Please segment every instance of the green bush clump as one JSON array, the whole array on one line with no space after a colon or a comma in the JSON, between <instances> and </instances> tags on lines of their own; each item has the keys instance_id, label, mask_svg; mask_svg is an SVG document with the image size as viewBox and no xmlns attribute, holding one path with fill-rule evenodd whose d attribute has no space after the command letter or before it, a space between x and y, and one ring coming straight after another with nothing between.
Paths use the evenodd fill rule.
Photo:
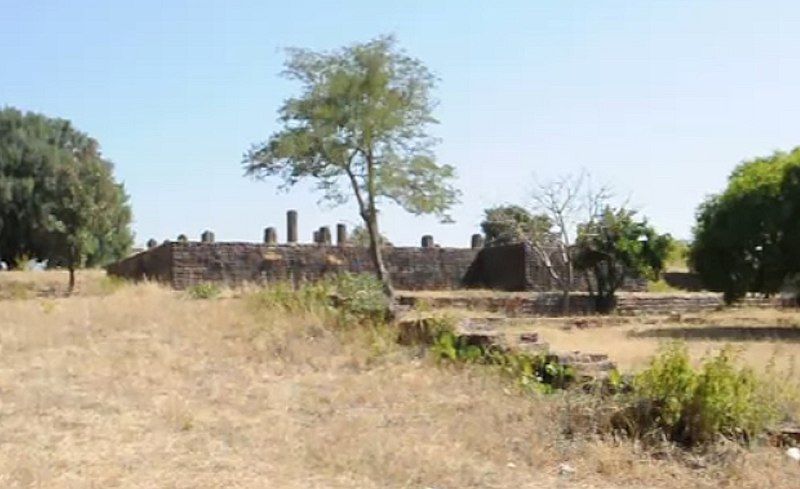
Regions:
<instances>
[{"instance_id":1,"label":"green bush clump","mask_svg":"<svg viewBox=\"0 0 800 489\"><path fill-rule=\"evenodd\" d=\"M544 354L532 354L521 352L509 351L503 348L492 346L486 347L470 343L467 337L457 335L452 330L447 328L448 323L445 321L438 325L433 333L433 343L431 347L431 352L438 361L473 363L498 367L503 374L512 379L521 387L547 393L568 387L575 379L574 370L567 365L562 365L555 356Z\"/></svg>"},{"instance_id":2,"label":"green bush clump","mask_svg":"<svg viewBox=\"0 0 800 489\"><path fill-rule=\"evenodd\" d=\"M333 292L335 304L348 317L344 319L371 320L377 322L385 321L389 312L389 302L383 291L381 282L372 274L355 274L346 272L337 275L328 283Z\"/></svg>"},{"instance_id":3,"label":"green bush clump","mask_svg":"<svg viewBox=\"0 0 800 489\"><path fill-rule=\"evenodd\" d=\"M216 285L212 283L201 283L195 285L188 288L187 293L192 299L211 299L215 298L219 296L221 292L220 288Z\"/></svg>"},{"instance_id":4,"label":"green bush clump","mask_svg":"<svg viewBox=\"0 0 800 489\"><path fill-rule=\"evenodd\" d=\"M722 349L717 355L707 358L698 369L692 367L686 346L680 343L674 343L667 346L634 381L631 406L628 410L627 429L640 437L661 433L671 440L690 446L710 443L721 437L747 444L758 435L764 433L770 424L777 420L778 414L775 406L768 397L768 384L757 377L751 368L737 366L737 354L729 347Z\"/></svg>"}]
</instances>

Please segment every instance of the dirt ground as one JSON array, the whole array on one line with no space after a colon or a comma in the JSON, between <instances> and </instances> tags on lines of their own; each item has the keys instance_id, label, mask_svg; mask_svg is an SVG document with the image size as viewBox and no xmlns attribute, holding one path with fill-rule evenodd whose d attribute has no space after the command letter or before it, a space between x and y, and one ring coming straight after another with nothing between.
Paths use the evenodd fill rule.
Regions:
<instances>
[{"instance_id":1,"label":"dirt ground","mask_svg":"<svg viewBox=\"0 0 800 489\"><path fill-rule=\"evenodd\" d=\"M332 329L322 314L312 311L292 314L255 308L245 297L198 300L151 284L120 286L95 275L81 277L78 295L69 298L28 295L0 300L0 487L20 487L317 488L610 487L797 487L800 471L780 450L764 448L739 453L734 463L691 466L669 452L654 456L631 443L564 435L567 394L534 397L521 395L486 369L442 367L416 350L396 347L392 330ZM551 342L572 341L577 346L595 330L563 330L553 324ZM626 325L605 330L627 336ZM595 346L614 346L608 337ZM33 280L45 282L54 277L37 276ZM567 463L575 472L559 469Z\"/></svg>"}]
</instances>

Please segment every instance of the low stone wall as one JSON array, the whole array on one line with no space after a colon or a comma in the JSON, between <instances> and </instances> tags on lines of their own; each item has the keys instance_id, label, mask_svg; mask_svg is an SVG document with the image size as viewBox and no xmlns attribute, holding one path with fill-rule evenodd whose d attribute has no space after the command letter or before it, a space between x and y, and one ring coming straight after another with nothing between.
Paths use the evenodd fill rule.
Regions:
<instances>
[{"instance_id":1,"label":"low stone wall","mask_svg":"<svg viewBox=\"0 0 800 489\"><path fill-rule=\"evenodd\" d=\"M525 244L513 244L509 245L490 247L481 249L470 266L465 278L465 286L473 288L484 288L496 290L511 291L529 290L532 286L532 280L528 273L529 250Z\"/></svg>"},{"instance_id":2,"label":"low stone wall","mask_svg":"<svg viewBox=\"0 0 800 489\"><path fill-rule=\"evenodd\" d=\"M704 290L703 284L699 274L688 272L665 272L661 274L664 281L670 286L679 289L689 291L699 291Z\"/></svg>"},{"instance_id":3,"label":"low stone wall","mask_svg":"<svg viewBox=\"0 0 800 489\"><path fill-rule=\"evenodd\" d=\"M200 283L211 282L234 286L246 283L264 283L282 281L298 283L317 280L325 276L345 271L356 273L375 271L366 248L346 246L300 245L274 245L247 243L170 242L121 261L107 268L110 274L137 280L146 278L170 283L174 288L184 289ZM395 287L410 290L432 290L461 288L466 271L475 259L478 249L387 247L384 251L384 257Z\"/></svg>"},{"instance_id":4,"label":"low stone wall","mask_svg":"<svg viewBox=\"0 0 800 489\"><path fill-rule=\"evenodd\" d=\"M137 253L127 258L112 264L107 267L107 273L110 275L138 281L147 279L171 284L173 279L172 272L172 248L171 243L165 243L161 245L143 252Z\"/></svg>"},{"instance_id":5,"label":"low stone wall","mask_svg":"<svg viewBox=\"0 0 800 489\"><path fill-rule=\"evenodd\" d=\"M507 294L498 293L482 295L472 294L452 294L424 295L404 294L399 299L401 304L412 306L424 302L435 308L452 308L489 311L499 313L509 317L549 316L553 317L563 315L561 294L549 292L526 294L513 293ZM718 309L723 306L722 294L708 293L667 294L634 293L618 293L616 313L625 315L642 314L664 314L672 312L695 312ZM595 313L594 302L588 294L582 293L570 294L570 315L589 315Z\"/></svg>"}]
</instances>

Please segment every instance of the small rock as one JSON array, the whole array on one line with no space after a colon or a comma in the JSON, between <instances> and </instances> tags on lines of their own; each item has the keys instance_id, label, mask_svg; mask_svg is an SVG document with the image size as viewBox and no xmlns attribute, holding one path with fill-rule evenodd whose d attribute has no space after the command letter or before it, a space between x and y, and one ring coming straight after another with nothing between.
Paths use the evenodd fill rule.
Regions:
<instances>
[{"instance_id":1,"label":"small rock","mask_svg":"<svg viewBox=\"0 0 800 489\"><path fill-rule=\"evenodd\" d=\"M564 476L570 476L574 474L575 474L576 470L573 466L567 463L561 463L558 468L559 474L559 475Z\"/></svg>"},{"instance_id":2,"label":"small rock","mask_svg":"<svg viewBox=\"0 0 800 489\"><path fill-rule=\"evenodd\" d=\"M800 448L794 447L790 448L786 450L786 455L790 458L795 461L800 462Z\"/></svg>"}]
</instances>

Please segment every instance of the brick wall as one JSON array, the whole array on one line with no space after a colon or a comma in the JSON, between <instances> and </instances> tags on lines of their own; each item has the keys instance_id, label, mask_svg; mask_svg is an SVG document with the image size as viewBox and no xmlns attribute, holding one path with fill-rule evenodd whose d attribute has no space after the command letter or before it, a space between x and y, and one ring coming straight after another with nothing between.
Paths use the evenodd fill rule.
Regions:
<instances>
[{"instance_id":1,"label":"brick wall","mask_svg":"<svg viewBox=\"0 0 800 489\"><path fill-rule=\"evenodd\" d=\"M512 293L508 294L499 293L483 295L473 295L455 292L451 294L420 297L407 294L401 295L400 304L413 305L421 299L434 308L453 308L497 312L509 317L549 316L554 317L563 315L561 304L562 299L560 293L544 292L521 294ZM713 310L723 306L721 294L707 293L663 294L633 293L618 293L616 313L625 315L642 314L664 314L672 312L695 312ZM593 299L587 293L575 293L570 295L570 315L587 315L595 313Z\"/></svg>"},{"instance_id":2,"label":"brick wall","mask_svg":"<svg viewBox=\"0 0 800 489\"><path fill-rule=\"evenodd\" d=\"M554 279L537 254L525 243L515 244L483 248L478 254L466 276L465 286L475 288L484 288L508 291L551 291L560 289L558 281ZM631 277L625 279L621 289L628 291L645 291L647 284L646 279ZM588 291L584 273L574 270L571 291ZM559 276L567 277L566 268L559 256L558 250L553 249L550 253L554 268Z\"/></svg>"},{"instance_id":3,"label":"brick wall","mask_svg":"<svg viewBox=\"0 0 800 489\"><path fill-rule=\"evenodd\" d=\"M183 289L199 283L212 282L234 285L280 281L291 281L297 283L316 280L324 276L344 271L357 273L375 271L367 249L362 247L301 244L286 245L228 242L167 242L159 246L137 254L109 266L109 274L136 280L147 279L169 283L177 289ZM395 287L402 290L442 290L468 287L512 291L547 291L557 289L557 284L525 243L480 249L464 248L385 247L384 257ZM641 290L645 282L629 279L623 290ZM585 290L585 280L576 272L573 290Z\"/></svg>"},{"instance_id":4,"label":"brick wall","mask_svg":"<svg viewBox=\"0 0 800 489\"><path fill-rule=\"evenodd\" d=\"M125 259L107 268L110 274L138 280L146 278L167 282L177 289L183 289L202 282L213 282L234 285L280 281L304 282L316 280L327 275L348 271L356 273L375 271L366 248L311 245L271 245L248 243L171 242ZM429 290L452 289L461 287L466 272L479 250L447 248L386 247L384 257L396 288L411 290Z\"/></svg>"},{"instance_id":5,"label":"brick wall","mask_svg":"<svg viewBox=\"0 0 800 489\"><path fill-rule=\"evenodd\" d=\"M145 279L168 283L172 283L172 243L164 243L164 244L148 250L137 253L127 258L112 264L107 267L107 272L111 275L139 281Z\"/></svg>"}]
</instances>

